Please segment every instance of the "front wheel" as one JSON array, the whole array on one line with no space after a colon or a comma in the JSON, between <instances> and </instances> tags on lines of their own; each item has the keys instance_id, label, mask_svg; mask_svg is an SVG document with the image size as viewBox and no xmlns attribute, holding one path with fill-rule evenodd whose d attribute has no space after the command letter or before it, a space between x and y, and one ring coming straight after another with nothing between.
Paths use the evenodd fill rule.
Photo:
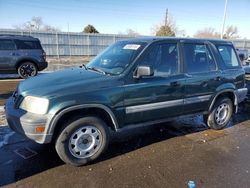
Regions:
<instances>
[{"instance_id":1,"label":"front wheel","mask_svg":"<svg viewBox=\"0 0 250 188\"><path fill-rule=\"evenodd\" d=\"M223 129L226 125L227 126L231 118L233 111L233 105L232 100L226 97L222 97L224 98L219 98L215 103L210 114L204 116L204 120L210 128L217 130Z\"/></svg>"},{"instance_id":2,"label":"front wheel","mask_svg":"<svg viewBox=\"0 0 250 188\"><path fill-rule=\"evenodd\" d=\"M71 122L71 123L66 124L64 129L60 133L57 139L55 144L56 150L59 156L65 163L70 164L75 166L79 166L84 165L98 158L104 151L107 148L109 140L109 132L108 128L105 123L100 119L96 117L83 117L85 118L80 118Z\"/></svg>"}]
</instances>

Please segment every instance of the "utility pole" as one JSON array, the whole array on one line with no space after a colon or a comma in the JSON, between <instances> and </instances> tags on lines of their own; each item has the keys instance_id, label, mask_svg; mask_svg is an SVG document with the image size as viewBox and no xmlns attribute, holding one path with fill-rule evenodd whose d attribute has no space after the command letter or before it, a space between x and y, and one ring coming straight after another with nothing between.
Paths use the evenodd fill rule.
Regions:
<instances>
[{"instance_id":1,"label":"utility pole","mask_svg":"<svg viewBox=\"0 0 250 188\"><path fill-rule=\"evenodd\" d=\"M221 32L221 39L223 39L224 30L226 17L227 9L228 0L225 0L225 5L224 9L223 22Z\"/></svg>"},{"instance_id":2,"label":"utility pole","mask_svg":"<svg viewBox=\"0 0 250 188\"><path fill-rule=\"evenodd\" d=\"M68 41L69 51L69 55L71 59L71 52L72 54L71 49L70 37L69 30L69 22L68 25Z\"/></svg>"},{"instance_id":3,"label":"utility pole","mask_svg":"<svg viewBox=\"0 0 250 188\"><path fill-rule=\"evenodd\" d=\"M165 22L165 28L167 26L168 20L168 8L166 9Z\"/></svg>"}]
</instances>

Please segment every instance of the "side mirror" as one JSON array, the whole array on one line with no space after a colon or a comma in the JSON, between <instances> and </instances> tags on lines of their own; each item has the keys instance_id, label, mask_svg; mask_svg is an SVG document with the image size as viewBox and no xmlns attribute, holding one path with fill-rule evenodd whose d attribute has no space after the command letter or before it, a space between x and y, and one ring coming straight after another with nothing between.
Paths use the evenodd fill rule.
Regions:
<instances>
[{"instance_id":1,"label":"side mirror","mask_svg":"<svg viewBox=\"0 0 250 188\"><path fill-rule=\"evenodd\" d=\"M144 76L153 76L154 72L152 67L148 66L139 66L134 73L134 76L132 76L136 79L138 79Z\"/></svg>"}]
</instances>

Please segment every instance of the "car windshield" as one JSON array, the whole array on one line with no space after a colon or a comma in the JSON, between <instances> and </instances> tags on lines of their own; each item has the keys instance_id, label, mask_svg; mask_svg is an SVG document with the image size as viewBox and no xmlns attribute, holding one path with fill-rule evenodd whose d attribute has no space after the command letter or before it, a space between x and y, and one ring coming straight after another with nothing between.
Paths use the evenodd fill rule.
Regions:
<instances>
[{"instance_id":1,"label":"car windshield","mask_svg":"<svg viewBox=\"0 0 250 188\"><path fill-rule=\"evenodd\" d=\"M146 44L145 42L135 42L121 41L123 42L118 42L112 45L105 50L99 55L95 58L89 63L86 65L87 69L89 69L102 73L112 75L118 75L124 72L124 71L135 59L141 51L145 48Z\"/></svg>"}]
</instances>

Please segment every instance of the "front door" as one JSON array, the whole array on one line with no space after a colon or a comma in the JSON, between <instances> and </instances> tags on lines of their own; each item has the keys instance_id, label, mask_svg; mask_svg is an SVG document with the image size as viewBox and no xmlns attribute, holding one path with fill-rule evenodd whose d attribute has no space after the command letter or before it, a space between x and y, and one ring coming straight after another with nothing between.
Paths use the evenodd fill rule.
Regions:
<instances>
[{"instance_id":1,"label":"front door","mask_svg":"<svg viewBox=\"0 0 250 188\"><path fill-rule=\"evenodd\" d=\"M15 58L16 46L13 40L5 39L0 39L0 71L6 70L13 69L15 62Z\"/></svg>"},{"instance_id":2,"label":"front door","mask_svg":"<svg viewBox=\"0 0 250 188\"><path fill-rule=\"evenodd\" d=\"M151 66L154 70L154 76L143 77L139 79L134 79L131 74L131 77L125 85L125 98L124 102L126 115L125 116L125 124L132 124L149 121L157 120L174 116L182 113L183 99L184 91L185 75L181 73L181 69L179 55L179 46L177 42L165 42L152 45L145 54L139 61L138 66L143 65L147 66Z\"/></svg>"}]
</instances>

